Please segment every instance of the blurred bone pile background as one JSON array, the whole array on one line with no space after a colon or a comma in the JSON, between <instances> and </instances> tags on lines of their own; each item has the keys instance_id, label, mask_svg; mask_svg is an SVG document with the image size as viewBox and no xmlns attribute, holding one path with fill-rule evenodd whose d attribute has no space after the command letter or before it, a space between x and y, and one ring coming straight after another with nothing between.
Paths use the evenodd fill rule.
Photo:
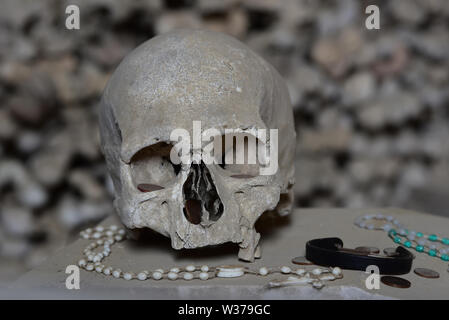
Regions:
<instances>
[{"instance_id":1,"label":"blurred bone pile background","mask_svg":"<svg viewBox=\"0 0 449 320\"><path fill-rule=\"evenodd\" d=\"M298 136L296 197L298 205L304 207L362 207L401 206L439 214L447 214L449 173L449 2L445 0L345 1L267 0L169 0L125 1L0 0L0 284L35 266L53 252L73 239L81 228L96 223L112 212L110 181L106 175L104 161L100 152L96 113L99 99L106 81L121 59L136 46L155 35L180 27L204 28L226 32L242 40L273 64L287 80L294 108ZM365 7L370 4L379 5L381 15L381 30L365 29ZM65 9L68 4L78 4L81 15L81 30L67 30Z\"/></svg>"}]
</instances>

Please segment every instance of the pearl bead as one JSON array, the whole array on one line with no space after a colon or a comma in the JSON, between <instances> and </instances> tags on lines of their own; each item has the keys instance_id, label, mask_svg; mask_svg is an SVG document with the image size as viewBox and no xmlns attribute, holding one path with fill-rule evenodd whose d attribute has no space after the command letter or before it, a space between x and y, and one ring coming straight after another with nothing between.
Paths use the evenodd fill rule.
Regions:
<instances>
[{"instance_id":1,"label":"pearl bead","mask_svg":"<svg viewBox=\"0 0 449 320\"><path fill-rule=\"evenodd\" d=\"M105 275L110 275L112 270L112 268L110 267L108 267L104 269L103 272Z\"/></svg>"},{"instance_id":2,"label":"pearl bead","mask_svg":"<svg viewBox=\"0 0 449 320\"><path fill-rule=\"evenodd\" d=\"M106 233L106 236L110 237L114 235L115 234L111 231L110 230L106 231L105 235Z\"/></svg>"},{"instance_id":3,"label":"pearl bead","mask_svg":"<svg viewBox=\"0 0 449 320\"><path fill-rule=\"evenodd\" d=\"M340 268L338 267L336 267L332 269L332 274L337 275L335 276L339 276L342 272Z\"/></svg>"},{"instance_id":4,"label":"pearl bead","mask_svg":"<svg viewBox=\"0 0 449 320\"><path fill-rule=\"evenodd\" d=\"M147 279L147 274L144 272L140 272L137 276L138 279L142 281Z\"/></svg>"},{"instance_id":5,"label":"pearl bead","mask_svg":"<svg viewBox=\"0 0 449 320\"><path fill-rule=\"evenodd\" d=\"M321 269L317 268L315 269L313 269L312 272L314 275L320 275L322 273Z\"/></svg>"},{"instance_id":6,"label":"pearl bead","mask_svg":"<svg viewBox=\"0 0 449 320\"><path fill-rule=\"evenodd\" d=\"M192 265L188 265L186 268L186 271L192 272L195 271L196 267Z\"/></svg>"},{"instance_id":7,"label":"pearl bead","mask_svg":"<svg viewBox=\"0 0 449 320\"><path fill-rule=\"evenodd\" d=\"M162 273L158 271L156 271L152 273L152 278L156 280L160 280L162 277Z\"/></svg>"},{"instance_id":8,"label":"pearl bead","mask_svg":"<svg viewBox=\"0 0 449 320\"><path fill-rule=\"evenodd\" d=\"M126 280L130 280L134 277L133 276L131 273L127 272L128 273L124 273L123 278Z\"/></svg>"},{"instance_id":9,"label":"pearl bead","mask_svg":"<svg viewBox=\"0 0 449 320\"><path fill-rule=\"evenodd\" d=\"M185 273L183 277L185 280L192 280L193 278L193 274L191 273Z\"/></svg>"},{"instance_id":10,"label":"pearl bead","mask_svg":"<svg viewBox=\"0 0 449 320\"><path fill-rule=\"evenodd\" d=\"M168 278L168 279L172 280L176 280L178 278L178 274L171 272L169 272L167 276Z\"/></svg>"},{"instance_id":11,"label":"pearl bead","mask_svg":"<svg viewBox=\"0 0 449 320\"><path fill-rule=\"evenodd\" d=\"M102 273L104 266L100 265L98 266L96 266L95 269L98 273Z\"/></svg>"},{"instance_id":12,"label":"pearl bead","mask_svg":"<svg viewBox=\"0 0 449 320\"><path fill-rule=\"evenodd\" d=\"M287 274L291 272L291 268L290 268L286 266L282 266L281 268L281 272L285 274Z\"/></svg>"},{"instance_id":13,"label":"pearl bead","mask_svg":"<svg viewBox=\"0 0 449 320\"><path fill-rule=\"evenodd\" d=\"M87 257L88 261L93 261L95 256L93 254L89 254Z\"/></svg>"},{"instance_id":14,"label":"pearl bead","mask_svg":"<svg viewBox=\"0 0 449 320\"><path fill-rule=\"evenodd\" d=\"M162 274L164 273L164 270L160 268L158 269L156 269L155 272L158 272Z\"/></svg>"},{"instance_id":15,"label":"pearl bead","mask_svg":"<svg viewBox=\"0 0 449 320\"><path fill-rule=\"evenodd\" d=\"M176 273L179 273L180 271L180 269L176 267L172 268L171 267L170 272Z\"/></svg>"},{"instance_id":16,"label":"pearl bead","mask_svg":"<svg viewBox=\"0 0 449 320\"><path fill-rule=\"evenodd\" d=\"M104 231L104 227L102 226L98 226L94 229L99 232L103 232Z\"/></svg>"},{"instance_id":17,"label":"pearl bead","mask_svg":"<svg viewBox=\"0 0 449 320\"><path fill-rule=\"evenodd\" d=\"M298 275L302 275L306 272L305 269L298 269L294 272Z\"/></svg>"},{"instance_id":18,"label":"pearl bead","mask_svg":"<svg viewBox=\"0 0 449 320\"><path fill-rule=\"evenodd\" d=\"M267 275L268 273L268 269L265 267L261 267L259 270L259 274L263 276Z\"/></svg>"},{"instance_id":19,"label":"pearl bead","mask_svg":"<svg viewBox=\"0 0 449 320\"><path fill-rule=\"evenodd\" d=\"M89 235L88 234L84 234L83 233L82 238L87 239L89 239Z\"/></svg>"},{"instance_id":20,"label":"pearl bead","mask_svg":"<svg viewBox=\"0 0 449 320\"><path fill-rule=\"evenodd\" d=\"M119 228L115 225L111 225L109 228L110 230L115 231Z\"/></svg>"},{"instance_id":21,"label":"pearl bead","mask_svg":"<svg viewBox=\"0 0 449 320\"><path fill-rule=\"evenodd\" d=\"M315 281L317 282L313 282L312 285L314 288L320 289L325 286L324 285L321 281Z\"/></svg>"},{"instance_id":22,"label":"pearl bead","mask_svg":"<svg viewBox=\"0 0 449 320\"><path fill-rule=\"evenodd\" d=\"M126 231L123 229L119 229L121 230L118 230L117 234L118 232L118 234L123 236L124 234L125 236Z\"/></svg>"},{"instance_id":23,"label":"pearl bead","mask_svg":"<svg viewBox=\"0 0 449 320\"><path fill-rule=\"evenodd\" d=\"M322 281L332 281L336 279L337 278L333 275L324 275L319 278Z\"/></svg>"},{"instance_id":24,"label":"pearl bead","mask_svg":"<svg viewBox=\"0 0 449 320\"><path fill-rule=\"evenodd\" d=\"M209 278L209 274L206 272L202 272L199 274L199 278L202 280L207 280Z\"/></svg>"},{"instance_id":25,"label":"pearl bead","mask_svg":"<svg viewBox=\"0 0 449 320\"><path fill-rule=\"evenodd\" d=\"M203 272L208 272L209 271L209 267L206 265L202 265L200 270Z\"/></svg>"},{"instance_id":26,"label":"pearl bead","mask_svg":"<svg viewBox=\"0 0 449 320\"><path fill-rule=\"evenodd\" d=\"M96 231L93 235L94 240L95 239L99 239L101 236L101 234L97 232Z\"/></svg>"},{"instance_id":27,"label":"pearl bead","mask_svg":"<svg viewBox=\"0 0 449 320\"><path fill-rule=\"evenodd\" d=\"M113 238L118 242L119 242L123 240L123 237L121 235L117 235Z\"/></svg>"},{"instance_id":28,"label":"pearl bead","mask_svg":"<svg viewBox=\"0 0 449 320\"><path fill-rule=\"evenodd\" d=\"M114 276L112 277L119 278L120 278L121 272L121 270L114 270L112 274Z\"/></svg>"},{"instance_id":29,"label":"pearl bead","mask_svg":"<svg viewBox=\"0 0 449 320\"><path fill-rule=\"evenodd\" d=\"M92 263L88 263L86 266L86 270L91 271L94 269L94 265Z\"/></svg>"},{"instance_id":30,"label":"pearl bead","mask_svg":"<svg viewBox=\"0 0 449 320\"><path fill-rule=\"evenodd\" d=\"M83 267L86 265L86 260L85 259L81 259L80 261L79 259L78 266Z\"/></svg>"}]
</instances>

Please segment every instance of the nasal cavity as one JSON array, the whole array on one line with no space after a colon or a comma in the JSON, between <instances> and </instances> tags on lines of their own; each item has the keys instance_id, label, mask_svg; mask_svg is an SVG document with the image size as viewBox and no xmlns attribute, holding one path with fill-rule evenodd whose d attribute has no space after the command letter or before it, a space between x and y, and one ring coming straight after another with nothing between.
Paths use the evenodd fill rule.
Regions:
<instances>
[{"instance_id":1,"label":"nasal cavity","mask_svg":"<svg viewBox=\"0 0 449 320\"><path fill-rule=\"evenodd\" d=\"M198 224L209 225L217 221L222 216L224 209L223 204L219 196L209 171L202 161L200 164L192 164L188 177L183 185L184 205L184 215L189 222L193 224Z\"/></svg>"}]
</instances>

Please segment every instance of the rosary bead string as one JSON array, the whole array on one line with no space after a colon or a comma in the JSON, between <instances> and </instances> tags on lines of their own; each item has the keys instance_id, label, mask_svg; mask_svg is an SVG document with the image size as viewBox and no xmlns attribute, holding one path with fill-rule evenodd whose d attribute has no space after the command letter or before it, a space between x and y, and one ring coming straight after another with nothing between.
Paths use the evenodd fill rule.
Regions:
<instances>
[{"instance_id":1,"label":"rosary bead string","mask_svg":"<svg viewBox=\"0 0 449 320\"><path fill-rule=\"evenodd\" d=\"M189 281L195 279L199 279L204 281L218 277L222 278L227 277L236 277L246 274L250 274L263 277L268 275L277 273L287 275L292 275L286 280L275 280L269 287L299 284L303 280L303 282L311 284L314 288L321 289L324 285L324 281L332 281L343 277L341 269L337 267L333 268L316 268L311 271L301 268L294 270L287 266L275 267L261 267L257 269L241 266L228 266L188 265L184 267L175 266L166 270L160 268L153 270L144 270L139 272L125 271L119 268L115 268L111 266L106 266L103 262L111 253L111 246L126 239L126 233L124 229L120 228L114 225L108 227L98 226L94 228L89 228L80 232L81 239L95 240L87 245L83 252L84 257L78 261L78 266L87 271L95 272L116 278L121 278L129 281L134 279L142 281L168 279L173 281L180 280Z\"/></svg>"},{"instance_id":2,"label":"rosary bead string","mask_svg":"<svg viewBox=\"0 0 449 320\"><path fill-rule=\"evenodd\" d=\"M428 234L407 229L396 219L392 216L385 216L382 214L368 214L357 218L353 223L357 226L369 230L382 230L387 232L389 237L396 243L405 247L413 249L418 252L423 253L427 253L429 256L438 258L445 262L449 261L449 238L439 236L436 234ZM373 223L372 221L381 221L385 222L384 224L379 226Z\"/></svg>"}]
</instances>

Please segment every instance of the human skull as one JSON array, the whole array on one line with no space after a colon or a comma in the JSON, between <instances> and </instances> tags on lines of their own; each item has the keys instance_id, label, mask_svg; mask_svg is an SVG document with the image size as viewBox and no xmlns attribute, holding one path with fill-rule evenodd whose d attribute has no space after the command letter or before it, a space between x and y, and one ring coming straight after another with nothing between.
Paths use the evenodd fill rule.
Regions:
<instances>
[{"instance_id":1,"label":"human skull","mask_svg":"<svg viewBox=\"0 0 449 320\"><path fill-rule=\"evenodd\" d=\"M103 94L99 118L102 148L115 189L114 206L123 224L129 229L149 228L170 238L173 249L194 248L230 242L239 243L239 259L251 261L260 256L259 235L255 229L256 220L266 211L276 210L283 215L288 214L292 206L292 187L294 180L295 135L291 103L285 83L274 68L238 40L220 33L200 30L177 30L154 38L144 43L127 55L112 75ZM272 175L257 175L257 164L207 164L202 161L177 164L171 161L170 152L176 145L170 138L172 131L180 127L193 134L193 121L201 121L202 128L216 128L224 135L227 128L235 128L243 133L256 129L277 129L279 138L278 149L278 170Z\"/></svg>"}]
</instances>

